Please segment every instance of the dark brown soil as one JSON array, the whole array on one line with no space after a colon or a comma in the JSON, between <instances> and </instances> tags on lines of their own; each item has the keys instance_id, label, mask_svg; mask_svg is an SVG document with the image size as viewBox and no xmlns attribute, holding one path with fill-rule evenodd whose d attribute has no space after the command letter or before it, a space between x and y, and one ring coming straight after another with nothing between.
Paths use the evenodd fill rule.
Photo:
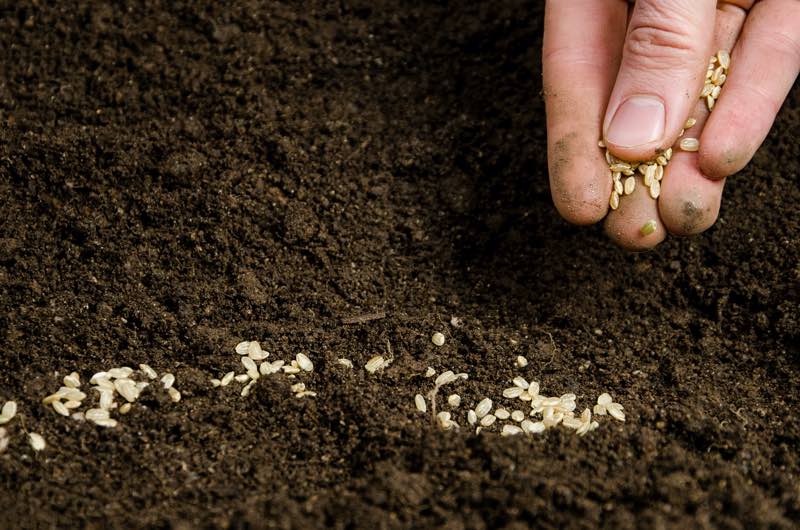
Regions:
<instances>
[{"instance_id":1,"label":"dark brown soil","mask_svg":"<svg viewBox=\"0 0 800 530\"><path fill-rule=\"evenodd\" d=\"M431 3L363 0L352 2L173 2L81 3L6 2L0 12L0 400L17 399L21 415L8 425L12 443L0 459L0 528L363 528L440 527L453 528L791 528L800 524L800 364L799 359L800 91L794 89L765 145L748 168L729 182L720 222L693 239L671 239L653 252L634 256L612 247L599 229L567 226L551 207L546 176L544 115L540 92L541 2L508 0L441 6ZM559 429L534 438L441 433L413 408L413 395L431 386L422 375L426 366L469 372L470 380L457 386L467 405L499 393L516 373L542 382L544 392L576 392L581 409L606 390L626 406L627 423L606 421L584 439ZM96 370L144 362L174 373L185 398L177 405L150 388L118 428L107 430L58 416L39 402L73 368L86 378ZM237 366L235 343L258 338L280 359L306 351L317 365L307 382L318 398L295 400L284 375L263 379L248 398L239 397L240 384L214 390L207 380ZM367 376L362 365L389 342L396 360L382 376ZM42 433L50 446L35 455L25 441L25 429ZM342 319L380 310L387 317L361 324L342 324ZM350 357L357 367L349 372L336 364L336 357ZM437 329L448 335L441 349L429 341ZM532 362L523 370L512 363L519 353ZM451 315L464 318L460 329L449 325Z\"/></svg>"}]
</instances>

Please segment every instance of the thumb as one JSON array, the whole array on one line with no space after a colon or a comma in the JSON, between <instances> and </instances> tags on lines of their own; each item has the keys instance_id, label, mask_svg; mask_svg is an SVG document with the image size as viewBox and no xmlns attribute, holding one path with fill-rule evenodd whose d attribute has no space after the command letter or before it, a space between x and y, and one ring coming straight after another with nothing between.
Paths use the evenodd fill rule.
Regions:
<instances>
[{"instance_id":1,"label":"thumb","mask_svg":"<svg viewBox=\"0 0 800 530\"><path fill-rule=\"evenodd\" d=\"M696 103L704 81L713 36L716 11L716 0L637 0L628 27L621 64L605 115L603 132L605 141L614 155L626 160L647 160L674 144L683 125Z\"/></svg>"}]
</instances>

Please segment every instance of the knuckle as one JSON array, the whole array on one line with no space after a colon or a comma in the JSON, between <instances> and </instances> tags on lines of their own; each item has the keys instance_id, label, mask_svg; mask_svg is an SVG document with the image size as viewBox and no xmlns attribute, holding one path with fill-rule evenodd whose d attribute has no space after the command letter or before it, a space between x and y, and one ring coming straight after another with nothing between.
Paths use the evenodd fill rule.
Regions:
<instances>
[{"instance_id":1,"label":"knuckle","mask_svg":"<svg viewBox=\"0 0 800 530\"><path fill-rule=\"evenodd\" d=\"M640 66L646 68L666 68L675 67L686 68L686 64L692 64L695 53L695 47L690 34L680 24L664 21L660 21L635 26L630 29L625 45L628 57Z\"/></svg>"}]
</instances>

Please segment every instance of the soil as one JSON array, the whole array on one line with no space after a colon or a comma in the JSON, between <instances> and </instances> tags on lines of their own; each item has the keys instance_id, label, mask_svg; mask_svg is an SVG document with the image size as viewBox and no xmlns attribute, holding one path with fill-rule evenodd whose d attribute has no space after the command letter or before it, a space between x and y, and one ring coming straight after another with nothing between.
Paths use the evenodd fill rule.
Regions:
<instances>
[{"instance_id":1,"label":"soil","mask_svg":"<svg viewBox=\"0 0 800 530\"><path fill-rule=\"evenodd\" d=\"M752 164L728 182L721 218L705 235L669 240L649 254L624 253L607 241L600 227L576 228L561 221L551 204L546 178L544 107L539 93L542 2L10 2L0 9L0 400L16 399L21 413L8 426L11 446L0 456L0 528L796 528L800 524L800 91L794 88L774 128ZM562 428L534 437L473 436L460 416L484 396L498 397L515 374L541 382L543 392L577 394L579 411L607 390L627 411L625 423L603 418L598 430L580 438ZM175 404L153 384L113 430L55 415L40 399L60 386L60 377L77 369L85 382L94 371L147 362L159 372L174 372L184 399ZM313 374L299 375L317 398L294 399L285 374L261 378L248 398L239 395L242 384L213 389L208 380L241 366L233 348L241 340L259 340L278 360L306 352L316 364ZM461 393L464 403L457 415L462 431L441 432L415 410L412 397L431 388L426 366L468 372L469 380L445 389ZM362 367L373 354L391 354L394 362L382 374L370 375ZM25 442L25 431L41 432L49 446L38 454ZM385 317L348 324L354 316L384 312ZM429 340L435 330L447 336L443 347ZM517 354L529 358L529 366L514 366ZM339 356L354 361L352 370L338 365Z\"/></svg>"}]
</instances>

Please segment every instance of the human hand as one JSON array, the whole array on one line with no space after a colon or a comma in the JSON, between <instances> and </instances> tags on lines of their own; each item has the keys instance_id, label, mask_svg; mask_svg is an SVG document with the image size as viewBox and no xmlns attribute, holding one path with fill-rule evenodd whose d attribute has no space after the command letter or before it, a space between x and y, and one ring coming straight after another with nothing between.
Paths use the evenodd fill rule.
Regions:
<instances>
[{"instance_id":1,"label":"human hand","mask_svg":"<svg viewBox=\"0 0 800 530\"><path fill-rule=\"evenodd\" d=\"M635 4L620 0L546 0L543 54L544 93L547 112L548 154L551 191L556 208L565 219L576 224L592 224L604 218L606 231L615 242L630 250L653 248L669 234L692 235L708 229L717 219L725 178L742 169L761 145L800 70L800 0L638 0ZM652 199L637 172L635 192L621 198L618 210L608 211L613 182L597 136L601 135L611 153L622 160L648 161L675 144L687 119L691 117L698 121L684 136L700 139L699 152L676 151L665 170L658 201ZM700 97L710 57L719 50L730 50L731 63L727 78L711 114ZM644 236L641 229L648 220L656 220L656 231Z\"/></svg>"}]
</instances>

